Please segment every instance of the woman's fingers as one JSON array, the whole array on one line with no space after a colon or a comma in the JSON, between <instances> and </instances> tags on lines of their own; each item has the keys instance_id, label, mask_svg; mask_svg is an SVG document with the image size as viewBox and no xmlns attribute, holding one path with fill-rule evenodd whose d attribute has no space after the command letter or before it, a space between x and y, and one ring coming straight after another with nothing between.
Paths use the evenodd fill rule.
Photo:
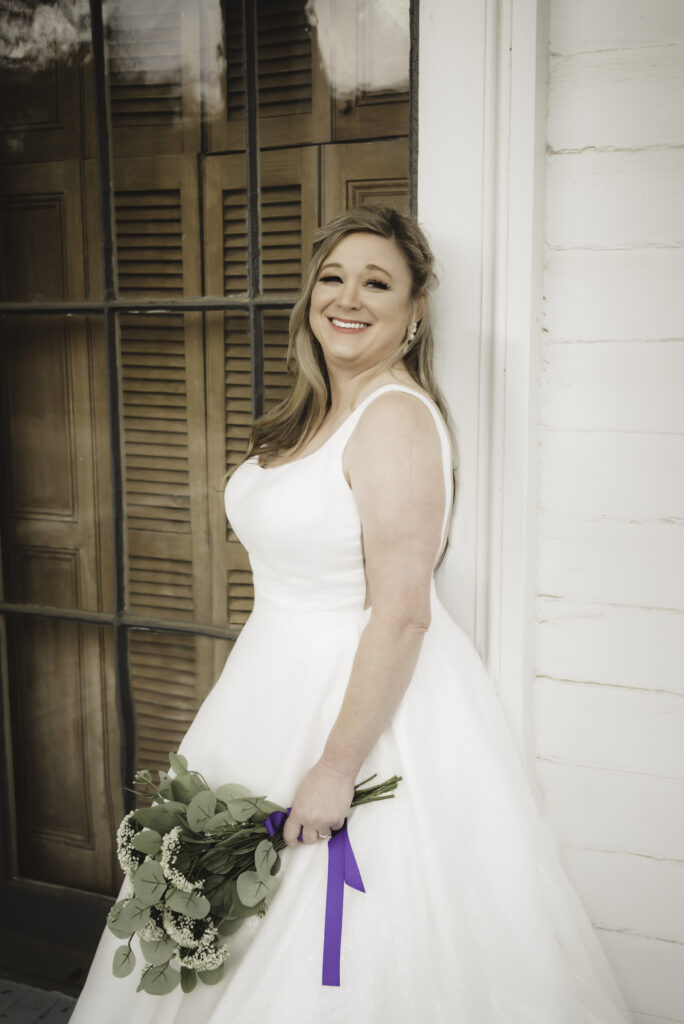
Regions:
<instances>
[{"instance_id":1,"label":"woman's fingers","mask_svg":"<svg viewBox=\"0 0 684 1024\"><path fill-rule=\"evenodd\" d=\"M283 828L283 838L288 846L297 846L302 827L300 822L299 822L290 815L287 820Z\"/></svg>"}]
</instances>

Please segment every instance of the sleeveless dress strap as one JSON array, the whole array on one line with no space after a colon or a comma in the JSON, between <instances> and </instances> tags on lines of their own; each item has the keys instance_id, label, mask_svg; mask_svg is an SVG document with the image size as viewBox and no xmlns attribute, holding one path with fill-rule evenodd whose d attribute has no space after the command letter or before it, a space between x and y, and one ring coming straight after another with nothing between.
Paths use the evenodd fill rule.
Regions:
<instances>
[{"instance_id":1,"label":"sleeveless dress strap","mask_svg":"<svg viewBox=\"0 0 684 1024\"><path fill-rule=\"evenodd\" d=\"M445 509L442 523L441 540L437 560L438 562L445 548L454 496L453 465L453 453L451 439L445 423L437 407L429 398L413 388L398 383L382 385L363 399L341 426L338 436L341 442L341 452L344 450L364 411L377 397L391 391L398 391L412 395L423 403L431 412L440 438L445 495Z\"/></svg>"}]
</instances>

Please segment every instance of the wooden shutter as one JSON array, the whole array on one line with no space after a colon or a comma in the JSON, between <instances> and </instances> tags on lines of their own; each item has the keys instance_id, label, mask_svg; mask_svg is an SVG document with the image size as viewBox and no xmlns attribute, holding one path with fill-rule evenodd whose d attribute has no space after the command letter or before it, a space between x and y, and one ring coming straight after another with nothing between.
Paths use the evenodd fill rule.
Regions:
<instances>
[{"instance_id":1,"label":"wooden shutter","mask_svg":"<svg viewBox=\"0 0 684 1024\"><path fill-rule=\"evenodd\" d=\"M330 137L330 96L327 82L318 52L316 30L307 17L304 0L260 0L257 4L257 60L260 145L269 147L327 141ZM242 22L239 2L232 0L226 4L225 36L226 72L223 78L222 102L209 122L209 151L244 149L245 92L242 46ZM221 24L216 11L206 11L213 33L221 32Z\"/></svg>"},{"instance_id":2,"label":"wooden shutter","mask_svg":"<svg viewBox=\"0 0 684 1024\"><path fill-rule=\"evenodd\" d=\"M123 297L162 297L197 296L201 294L198 203L196 167L194 158L159 157L116 161L114 167L116 244L119 290Z\"/></svg>"},{"instance_id":3,"label":"wooden shutter","mask_svg":"<svg viewBox=\"0 0 684 1024\"><path fill-rule=\"evenodd\" d=\"M263 292L282 293L292 302L299 288L302 270L308 259L317 222L318 194L317 152L312 148L265 151L260 158L261 270ZM208 157L205 164L204 196L205 202L205 265L207 294L216 295L244 292L247 286L246 263L247 258L245 168L242 155Z\"/></svg>"},{"instance_id":4,"label":"wooden shutter","mask_svg":"<svg viewBox=\"0 0 684 1024\"><path fill-rule=\"evenodd\" d=\"M201 80L199 42L199 5L193 0L167 0L162 4L147 3L112 5L107 24L110 99L114 154L118 157L150 155L164 153L192 153L200 150L200 122L198 112L201 96Z\"/></svg>"},{"instance_id":5,"label":"wooden shutter","mask_svg":"<svg viewBox=\"0 0 684 1024\"><path fill-rule=\"evenodd\" d=\"M253 593L247 555L226 525L222 499L224 474L238 464L244 452L252 422L252 365L248 315L239 311L207 314L207 412L209 437L208 458L211 499L210 511L212 546L216 552L223 550L224 579L214 582L214 621L241 626L251 610ZM266 408L285 394L288 306L294 302L313 239L318 203L317 156L312 148L261 153L261 215L262 291L283 296L284 312L263 311L264 366L264 396ZM237 155L207 158L205 182L205 259L207 288L211 294L221 294L222 289L236 291L245 281L245 256L244 161Z\"/></svg>"},{"instance_id":6,"label":"wooden shutter","mask_svg":"<svg viewBox=\"0 0 684 1024\"><path fill-rule=\"evenodd\" d=\"M407 214L410 208L409 165L408 145L405 139L395 139L386 141L334 144L322 148L323 187L323 222L327 221L348 209L363 204L389 204Z\"/></svg>"}]
</instances>

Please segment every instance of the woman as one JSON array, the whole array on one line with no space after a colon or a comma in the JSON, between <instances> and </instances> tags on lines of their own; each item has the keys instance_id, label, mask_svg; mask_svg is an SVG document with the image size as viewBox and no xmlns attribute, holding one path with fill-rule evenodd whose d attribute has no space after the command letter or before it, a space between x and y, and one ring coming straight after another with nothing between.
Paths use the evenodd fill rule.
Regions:
<instances>
[{"instance_id":1,"label":"woman","mask_svg":"<svg viewBox=\"0 0 684 1024\"><path fill-rule=\"evenodd\" d=\"M226 973L221 983L157 997L135 992L137 973L122 981L109 976L115 937L105 935L73 1020L204 1024L269 1022L391 1024L624 1024L630 1019L590 923L562 867L557 847L533 800L493 688L470 641L451 620L434 592L433 572L444 548L452 499L452 453L433 376L429 300L433 257L417 224L388 207L352 209L321 230L291 325L291 358L296 377L290 398L255 424L247 457L228 483L225 502L232 526L249 551L255 579L255 607L220 677L183 741L181 751L213 787L234 780L293 808L283 831L288 845L281 885L264 920L251 919L231 940ZM366 893L346 889L340 987L320 984L327 862L326 839L346 821L355 781L373 773L404 776L395 799L349 814L349 830Z\"/></svg>"}]
</instances>

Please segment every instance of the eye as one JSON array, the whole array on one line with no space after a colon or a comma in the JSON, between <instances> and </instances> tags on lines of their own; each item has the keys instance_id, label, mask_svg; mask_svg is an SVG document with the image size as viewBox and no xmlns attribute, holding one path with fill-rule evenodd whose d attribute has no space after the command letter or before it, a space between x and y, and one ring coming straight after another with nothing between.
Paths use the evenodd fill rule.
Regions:
<instances>
[{"instance_id":1,"label":"eye","mask_svg":"<svg viewBox=\"0 0 684 1024\"><path fill-rule=\"evenodd\" d=\"M386 282L376 279L371 279L366 282L367 286L378 289L383 290L388 290L389 286Z\"/></svg>"},{"instance_id":2,"label":"eye","mask_svg":"<svg viewBox=\"0 0 684 1024\"><path fill-rule=\"evenodd\" d=\"M341 283L341 279L339 275L330 274L326 274L319 278L319 282L324 283Z\"/></svg>"}]
</instances>

